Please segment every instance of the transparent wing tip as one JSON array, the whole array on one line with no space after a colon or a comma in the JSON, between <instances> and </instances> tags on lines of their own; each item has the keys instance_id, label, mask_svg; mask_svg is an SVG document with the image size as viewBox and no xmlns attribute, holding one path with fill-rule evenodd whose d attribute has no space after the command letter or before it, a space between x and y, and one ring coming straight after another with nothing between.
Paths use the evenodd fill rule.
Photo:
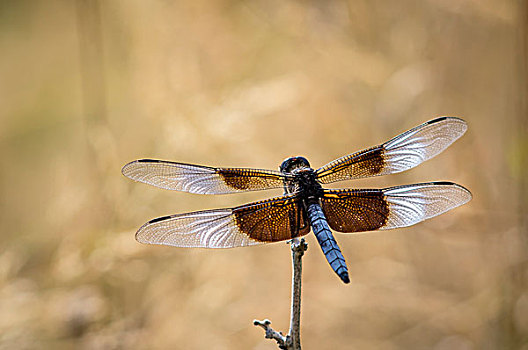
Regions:
<instances>
[{"instance_id":1,"label":"transparent wing tip","mask_svg":"<svg viewBox=\"0 0 528 350\"><path fill-rule=\"evenodd\" d=\"M137 181L138 181L135 175L137 174L136 171L137 173L138 164L142 162L143 162L147 161L143 159L139 160L135 160L130 162L126 164L122 167L121 172L124 176L132 180Z\"/></svg>"},{"instance_id":2,"label":"transparent wing tip","mask_svg":"<svg viewBox=\"0 0 528 350\"><path fill-rule=\"evenodd\" d=\"M160 217L149 221L141 226L136 233L135 236L136 241L137 241L144 244L160 244L159 239L153 240L153 234L152 230L150 230L152 224L163 220L170 219L170 216L163 216L165 217Z\"/></svg>"},{"instance_id":3,"label":"transparent wing tip","mask_svg":"<svg viewBox=\"0 0 528 350\"><path fill-rule=\"evenodd\" d=\"M454 194L457 200L457 207L465 204L469 202L473 198L472 194L468 189L461 185L453 183L448 183L453 189Z\"/></svg>"},{"instance_id":4,"label":"transparent wing tip","mask_svg":"<svg viewBox=\"0 0 528 350\"><path fill-rule=\"evenodd\" d=\"M441 122L445 123L450 124L452 129L453 129L457 128L458 134L461 136L467 131L468 127L467 122L463 119L459 117L455 116L442 116L425 123L426 124L433 124Z\"/></svg>"}]
</instances>

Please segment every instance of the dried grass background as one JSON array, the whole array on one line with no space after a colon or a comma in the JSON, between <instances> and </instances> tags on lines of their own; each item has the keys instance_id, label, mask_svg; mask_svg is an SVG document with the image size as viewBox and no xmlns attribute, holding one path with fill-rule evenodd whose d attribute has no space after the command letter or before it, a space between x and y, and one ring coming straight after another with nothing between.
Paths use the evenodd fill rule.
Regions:
<instances>
[{"instance_id":1,"label":"dried grass background","mask_svg":"<svg viewBox=\"0 0 528 350\"><path fill-rule=\"evenodd\" d=\"M436 180L451 180L470 188L475 198L466 206L411 228L364 235L336 235L351 271L352 284L344 286L329 268L313 236L309 236L303 276L302 341L305 349L528 349L528 276L526 224L526 162L528 157L526 92L526 1L475 0L333 1L1 1L0 6L0 229L0 349L276 349L251 322L253 318L271 318L274 328L287 331L290 299L290 249L284 244L226 250L191 250L139 245L134 239L135 229L156 216L202 209L232 206L277 195L280 191L211 197L165 191L129 181L120 174L120 167L132 159L148 157L210 165L275 168L288 156L305 155L315 168L337 157L378 143L438 115L462 116L469 124L469 132L443 154L413 170L397 175L340 184L336 187L377 187Z\"/></svg>"}]
</instances>

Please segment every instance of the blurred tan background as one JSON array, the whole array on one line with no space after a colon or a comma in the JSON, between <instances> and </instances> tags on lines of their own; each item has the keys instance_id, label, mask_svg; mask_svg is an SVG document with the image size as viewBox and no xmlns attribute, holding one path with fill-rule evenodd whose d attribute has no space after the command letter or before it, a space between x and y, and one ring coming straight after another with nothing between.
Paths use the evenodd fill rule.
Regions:
<instances>
[{"instance_id":1,"label":"blurred tan background","mask_svg":"<svg viewBox=\"0 0 528 350\"><path fill-rule=\"evenodd\" d=\"M290 249L284 244L226 250L192 250L139 245L134 239L135 230L149 219L163 215L203 209L232 206L277 195L282 191L225 196L203 196L165 191L127 180L119 171L127 161L147 157L210 165L276 169L285 157L303 154L316 168L333 159L386 140L425 121L441 115L462 116L469 124L469 132L440 156L405 174L338 184L334 187L379 187L436 180L450 180L470 188L475 198L463 207L411 228L361 235L336 235L351 270L352 284L343 285L328 266L313 236L308 236L309 249L304 260L302 326L303 349L528 349L528 247L526 233L526 161L528 154L526 107L526 1L479 0L327 1L1 1L0 6L0 152L1 158L0 349L277 349L251 321L270 317L276 330L288 331L290 292Z\"/></svg>"}]
</instances>

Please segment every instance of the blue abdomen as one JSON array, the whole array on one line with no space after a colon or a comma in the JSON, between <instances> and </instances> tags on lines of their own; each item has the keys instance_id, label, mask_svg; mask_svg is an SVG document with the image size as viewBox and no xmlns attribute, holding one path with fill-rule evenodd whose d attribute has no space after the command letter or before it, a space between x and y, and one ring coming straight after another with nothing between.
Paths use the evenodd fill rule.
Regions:
<instances>
[{"instance_id":1,"label":"blue abdomen","mask_svg":"<svg viewBox=\"0 0 528 350\"><path fill-rule=\"evenodd\" d=\"M345 284L350 282L348 271L345 260L337 243L333 236L320 205L317 203L312 203L308 205L307 212L310 224L326 258L332 268Z\"/></svg>"}]
</instances>

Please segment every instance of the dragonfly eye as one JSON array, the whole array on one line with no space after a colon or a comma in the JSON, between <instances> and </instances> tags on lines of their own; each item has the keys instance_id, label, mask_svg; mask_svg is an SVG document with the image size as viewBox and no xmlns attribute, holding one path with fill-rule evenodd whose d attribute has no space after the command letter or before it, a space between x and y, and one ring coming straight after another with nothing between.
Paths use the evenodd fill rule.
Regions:
<instances>
[{"instance_id":1,"label":"dragonfly eye","mask_svg":"<svg viewBox=\"0 0 528 350\"><path fill-rule=\"evenodd\" d=\"M292 173L293 170L299 168L307 168L311 167L307 159L303 157L299 156L297 157L291 157L284 160L279 168L282 173Z\"/></svg>"}]
</instances>

